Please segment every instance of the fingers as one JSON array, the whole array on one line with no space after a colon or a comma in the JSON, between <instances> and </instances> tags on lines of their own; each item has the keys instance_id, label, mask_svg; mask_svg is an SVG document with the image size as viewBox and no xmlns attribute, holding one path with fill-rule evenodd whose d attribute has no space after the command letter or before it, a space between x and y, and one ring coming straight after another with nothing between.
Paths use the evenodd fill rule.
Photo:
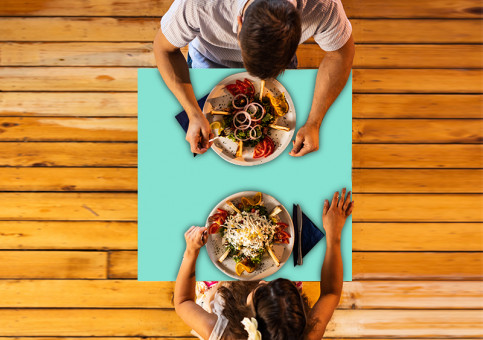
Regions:
<instances>
[{"instance_id":1,"label":"fingers","mask_svg":"<svg viewBox=\"0 0 483 340\"><path fill-rule=\"evenodd\" d=\"M206 152L207 150L207 148L203 147L202 142L202 137L199 135L197 135L193 137L188 139L188 141L190 144L191 148L191 152L200 154Z\"/></svg>"},{"instance_id":2,"label":"fingers","mask_svg":"<svg viewBox=\"0 0 483 340\"><path fill-rule=\"evenodd\" d=\"M349 205L349 206L346 212L346 217L350 216L352 212L354 206L354 202L351 202Z\"/></svg>"},{"instance_id":3,"label":"fingers","mask_svg":"<svg viewBox=\"0 0 483 340\"><path fill-rule=\"evenodd\" d=\"M209 140L211 135L212 136L213 136L212 131L209 127L209 124L207 129L206 127L201 128L201 132L202 140L201 139L202 148L207 149L209 148L210 144Z\"/></svg>"},{"instance_id":4,"label":"fingers","mask_svg":"<svg viewBox=\"0 0 483 340\"><path fill-rule=\"evenodd\" d=\"M293 155L295 157L300 157L317 150L318 149L314 147L309 145L304 144L302 148L298 153Z\"/></svg>"},{"instance_id":5,"label":"fingers","mask_svg":"<svg viewBox=\"0 0 483 340\"><path fill-rule=\"evenodd\" d=\"M303 147L303 143L304 139L302 135L299 133L297 133L295 141L293 141L293 148L289 154L290 155L295 157L299 156L298 154Z\"/></svg>"},{"instance_id":6,"label":"fingers","mask_svg":"<svg viewBox=\"0 0 483 340\"><path fill-rule=\"evenodd\" d=\"M323 215L324 217L327 213L329 209L329 201L327 199L324 202L323 211Z\"/></svg>"},{"instance_id":7,"label":"fingers","mask_svg":"<svg viewBox=\"0 0 483 340\"><path fill-rule=\"evenodd\" d=\"M340 208L342 208L343 204L344 204L346 192L346 188L343 188L342 191L342 193L339 201L337 206Z\"/></svg>"},{"instance_id":8,"label":"fingers","mask_svg":"<svg viewBox=\"0 0 483 340\"><path fill-rule=\"evenodd\" d=\"M333 208L337 207L339 198L339 193L340 192L336 191L333 196L333 198L331 204L331 208Z\"/></svg>"},{"instance_id":9,"label":"fingers","mask_svg":"<svg viewBox=\"0 0 483 340\"><path fill-rule=\"evenodd\" d=\"M194 229L195 228L197 227L193 226L189 228L185 233L185 237L187 237Z\"/></svg>"},{"instance_id":10,"label":"fingers","mask_svg":"<svg viewBox=\"0 0 483 340\"><path fill-rule=\"evenodd\" d=\"M351 191L349 191L346 198L344 203L343 206L343 210L346 211L351 201Z\"/></svg>"}]
</instances>

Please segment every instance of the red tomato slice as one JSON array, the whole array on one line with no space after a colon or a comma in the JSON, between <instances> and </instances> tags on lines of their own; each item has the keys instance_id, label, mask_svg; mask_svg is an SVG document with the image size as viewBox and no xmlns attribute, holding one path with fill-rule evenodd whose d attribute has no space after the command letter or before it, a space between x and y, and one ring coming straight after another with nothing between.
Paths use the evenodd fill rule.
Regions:
<instances>
[{"instance_id":1,"label":"red tomato slice","mask_svg":"<svg viewBox=\"0 0 483 340\"><path fill-rule=\"evenodd\" d=\"M267 157L273 153L275 149L275 146L273 141L270 137L266 136L264 139L265 142L266 140L266 145L264 157Z\"/></svg>"},{"instance_id":2,"label":"red tomato slice","mask_svg":"<svg viewBox=\"0 0 483 340\"><path fill-rule=\"evenodd\" d=\"M281 239L288 238L292 237L290 235L290 234L282 230L277 233Z\"/></svg>"},{"instance_id":3,"label":"red tomato slice","mask_svg":"<svg viewBox=\"0 0 483 340\"><path fill-rule=\"evenodd\" d=\"M220 227L220 225L216 223L214 223L209 226L208 231L209 234L213 234L217 233Z\"/></svg>"},{"instance_id":4,"label":"red tomato slice","mask_svg":"<svg viewBox=\"0 0 483 340\"><path fill-rule=\"evenodd\" d=\"M283 222L277 222L277 225L283 227L283 229L287 228L288 226L289 225Z\"/></svg>"},{"instance_id":5,"label":"red tomato slice","mask_svg":"<svg viewBox=\"0 0 483 340\"><path fill-rule=\"evenodd\" d=\"M263 157L266 151L266 144L265 140L261 140L256 146L254 151L253 158L259 158Z\"/></svg>"},{"instance_id":6,"label":"red tomato slice","mask_svg":"<svg viewBox=\"0 0 483 340\"><path fill-rule=\"evenodd\" d=\"M248 93L246 94L250 95L254 95L255 94L255 90L254 86L252 82L246 78L245 77L244 82L248 87Z\"/></svg>"},{"instance_id":7,"label":"red tomato slice","mask_svg":"<svg viewBox=\"0 0 483 340\"><path fill-rule=\"evenodd\" d=\"M228 91L234 96L238 94L238 89L237 85L233 84L229 84L225 86Z\"/></svg>"},{"instance_id":8,"label":"red tomato slice","mask_svg":"<svg viewBox=\"0 0 483 340\"><path fill-rule=\"evenodd\" d=\"M220 208L217 208L217 210L221 217L223 217L223 219L227 219L226 218L228 214L229 213L225 210Z\"/></svg>"}]
</instances>

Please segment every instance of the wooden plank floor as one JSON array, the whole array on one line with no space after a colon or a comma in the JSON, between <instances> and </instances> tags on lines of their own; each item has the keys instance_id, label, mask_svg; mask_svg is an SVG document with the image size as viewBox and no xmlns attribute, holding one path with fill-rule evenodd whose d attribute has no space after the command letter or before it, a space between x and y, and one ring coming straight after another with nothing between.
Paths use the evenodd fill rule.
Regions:
<instances>
[{"instance_id":1,"label":"wooden plank floor","mask_svg":"<svg viewBox=\"0 0 483 340\"><path fill-rule=\"evenodd\" d=\"M92 337L102 340L155 338L186 339L192 336L172 308L173 282L137 282L137 98L136 67L155 67L151 45L161 17L170 6L170 0L2 0L0 12L0 339L28 340L49 339L79 340ZM327 337L358 339L482 338L483 310L483 224L483 136L482 7L480 1L342 0L353 25L356 48L353 75L353 185L356 207L353 218L353 282L345 283L342 302L328 328ZM324 54L311 39L300 46L298 54L301 68L316 68ZM306 282L304 287L312 304L318 293L317 282Z\"/></svg>"}]
</instances>

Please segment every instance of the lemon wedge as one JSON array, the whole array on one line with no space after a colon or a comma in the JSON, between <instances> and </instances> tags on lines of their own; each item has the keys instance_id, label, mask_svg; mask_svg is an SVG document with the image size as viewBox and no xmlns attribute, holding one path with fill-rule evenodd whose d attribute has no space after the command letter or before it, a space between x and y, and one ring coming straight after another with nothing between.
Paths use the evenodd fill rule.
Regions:
<instances>
[{"instance_id":1,"label":"lemon wedge","mask_svg":"<svg viewBox=\"0 0 483 340\"><path fill-rule=\"evenodd\" d=\"M220 134L223 129L221 122L217 121L215 121L210 124L210 128L213 130L216 130L217 134Z\"/></svg>"}]
</instances>

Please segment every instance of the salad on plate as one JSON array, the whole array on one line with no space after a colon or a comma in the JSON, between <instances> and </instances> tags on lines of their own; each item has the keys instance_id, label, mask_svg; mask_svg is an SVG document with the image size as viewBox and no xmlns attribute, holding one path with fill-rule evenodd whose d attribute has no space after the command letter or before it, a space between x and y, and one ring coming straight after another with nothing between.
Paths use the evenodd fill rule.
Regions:
<instances>
[{"instance_id":1,"label":"salad on plate","mask_svg":"<svg viewBox=\"0 0 483 340\"><path fill-rule=\"evenodd\" d=\"M264 254L268 253L277 267L281 264L273 251L272 246L277 243L283 243L288 244L291 236L285 229L289 226L277 217L282 210L278 205L269 213L263 203L262 193L258 192L253 198L242 197L239 202L235 204L229 200L225 202L231 209L231 212L217 207L217 212L212 215L208 218L209 225L208 234L219 234L222 238L221 243L225 250L224 254L217 260L221 263L231 256L236 263L235 271L238 276L241 276L243 272L252 273L261 261Z\"/></svg>"}]
</instances>

